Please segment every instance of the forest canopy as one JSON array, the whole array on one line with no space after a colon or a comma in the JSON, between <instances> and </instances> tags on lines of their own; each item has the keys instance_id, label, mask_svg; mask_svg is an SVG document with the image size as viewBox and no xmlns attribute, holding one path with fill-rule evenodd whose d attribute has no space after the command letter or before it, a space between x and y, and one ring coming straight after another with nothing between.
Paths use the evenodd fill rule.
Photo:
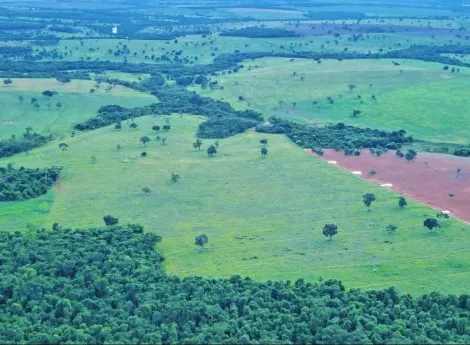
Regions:
<instances>
[{"instance_id":1,"label":"forest canopy","mask_svg":"<svg viewBox=\"0 0 470 345\"><path fill-rule=\"evenodd\" d=\"M163 257L154 247L162 238L152 233L144 233L141 225L114 226L74 230L54 224L52 231L43 229L30 234L0 232L0 343L85 343L92 344L115 343L218 343L223 344L338 343L389 344L404 343L470 343L470 327L468 323L470 308L470 295L448 296L435 293L418 297L401 295L392 287L386 290L362 292L356 289L347 291L341 282L333 280L312 284L303 280L258 282L237 276L227 279L182 278L165 275L162 266Z\"/></svg>"}]
</instances>

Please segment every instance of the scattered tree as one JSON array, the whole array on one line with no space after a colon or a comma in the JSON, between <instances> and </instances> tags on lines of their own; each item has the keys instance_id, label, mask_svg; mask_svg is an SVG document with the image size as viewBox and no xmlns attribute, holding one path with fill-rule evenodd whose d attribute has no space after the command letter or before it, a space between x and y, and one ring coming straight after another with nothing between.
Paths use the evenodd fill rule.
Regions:
<instances>
[{"instance_id":1,"label":"scattered tree","mask_svg":"<svg viewBox=\"0 0 470 345\"><path fill-rule=\"evenodd\" d=\"M266 146L268 144L268 140L266 139L262 139L259 141L262 145Z\"/></svg>"},{"instance_id":2,"label":"scattered tree","mask_svg":"<svg viewBox=\"0 0 470 345\"><path fill-rule=\"evenodd\" d=\"M145 151L141 153L141 157L147 157L147 153Z\"/></svg>"},{"instance_id":3,"label":"scattered tree","mask_svg":"<svg viewBox=\"0 0 470 345\"><path fill-rule=\"evenodd\" d=\"M376 196L375 195L371 193L368 193L363 195L363 202L367 208L368 211L370 211L370 207L373 201L374 202L376 200Z\"/></svg>"},{"instance_id":4,"label":"scattered tree","mask_svg":"<svg viewBox=\"0 0 470 345\"><path fill-rule=\"evenodd\" d=\"M397 229L397 226L395 224L392 224L388 225L386 229L389 234L395 233Z\"/></svg>"},{"instance_id":5,"label":"scattered tree","mask_svg":"<svg viewBox=\"0 0 470 345\"><path fill-rule=\"evenodd\" d=\"M151 140L148 136L144 136L140 138L140 142L144 144L145 147Z\"/></svg>"},{"instance_id":6,"label":"scattered tree","mask_svg":"<svg viewBox=\"0 0 470 345\"><path fill-rule=\"evenodd\" d=\"M6 79L3 81L5 86L7 86L13 83L11 79Z\"/></svg>"},{"instance_id":7,"label":"scattered tree","mask_svg":"<svg viewBox=\"0 0 470 345\"><path fill-rule=\"evenodd\" d=\"M434 227L435 228L439 228L441 227L438 221L434 218L427 218L423 223L423 225L429 229L429 231L432 231Z\"/></svg>"},{"instance_id":8,"label":"scattered tree","mask_svg":"<svg viewBox=\"0 0 470 345\"><path fill-rule=\"evenodd\" d=\"M157 133L160 129L160 126L156 125L155 124L152 128L152 130L156 131Z\"/></svg>"},{"instance_id":9,"label":"scattered tree","mask_svg":"<svg viewBox=\"0 0 470 345\"><path fill-rule=\"evenodd\" d=\"M103 217L104 223L105 221L106 226L110 226L115 225L119 223L119 219L111 216L112 215L107 215Z\"/></svg>"},{"instance_id":10,"label":"scattered tree","mask_svg":"<svg viewBox=\"0 0 470 345\"><path fill-rule=\"evenodd\" d=\"M170 130L171 126L170 128L170 125L166 124L168 125L164 125L163 128L162 126L163 130L167 131Z\"/></svg>"},{"instance_id":11,"label":"scattered tree","mask_svg":"<svg viewBox=\"0 0 470 345\"><path fill-rule=\"evenodd\" d=\"M202 145L202 141L199 139L197 139L196 142L193 143L193 147L199 150L200 150L200 149Z\"/></svg>"},{"instance_id":12,"label":"scattered tree","mask_svg":"<svg viewBox=\"0 0 470 345\"><path fill-rule=\"evenodd\" d=\"M415 150L411 149L410 150L409 149L405 155L405 158L408 162L412 160L417 156L417 152Z\"/></svg>"},{"instance_id":13,"label":"scattered tree","mask_svg":"<svg viewBox=\"0 0 470 345\"><path fill-rule=\"evenodd\" d=\"M264 159L265 157L268 153L268 151L266 147L262 147L264 148L261 148L261 154L263 157Z\"/></svg>"},{"instance_id":14,"label":"scattered tree","mask_svg":"<svg viewBox=\"0 0 470 345\"><path fill-rule=\"evenodd\" d=\"M352 92L357 86L354 84L349 84L348 87L350 92Z\"/></svg>"},{"instance_id":15,"label":"scattered tree","mask_svg":"<svg viewBox=\"0 0 470 345\"><path fill-rule=\"evenodd\" d=\"M332 224L326 224L323 229L322 233L331 240L334 235L338 233L337 229L339 228L336 225Z\"/></svg>"},{"instance_id":16,"label":"scattered tree","mask_svg":"<svg viewBox=\"0 0 470 345\"><path fill-rule=\"evenodd\" d=\"M208 156L211 157L218 152L217 151L217 150L215 146L213 145L211 145L207 150Z\"/></svg>"},{"instance_id":17,"label":"scattered tree","mask_svg":"<svg viewBox=\"0 0 470 345\"><path fill-rule=\"evenodd\" d=\"M220 145L220 141L218 140L217 139L214 143L215 148L218 149Z\"/></svg>"},{"instance_id":18,"label":"scattered tree","mask_svg":"<svg viewBox=\"0 0 470 345\"><path fill-rule=\"evenodd\" d=\"M116 123L114 128L117 130L121 130L122 129L122 125L121 122L118 122Z\"/></svg>"},{"instance_id":19,"label":"scattered tree","mask_svg":"<svg viewBox=\"0 0 470 345\"><path fill-rule=\"evenodd\" d=\"M457 180L462 169L461 168L457 168L456 171L455 179L456 178L457 178Z\"/></svg>"},{"instance_id":20,"label":"scattered tree","mask_svg":"<svg viewBox=\"0 0 470 345\"><path fill-rule=\"evenodd\" d=\"M167 137L163 137L161 138L162 144L163 145L165 145L165 143L167 139Z\"/></svg>"},{"instance_id":21,"label":"scattered tree","mask_svg":"<svg viewBox=\"0 0 470 345\"><path fill-rule=\"evenodd\" d=\"M353 110L353 117L356 117L361 114L361 111L359 110Z\"/></svg>"},{"instance_id":22,"label":"scattered tree","mask_svg":"<svg viewBox=\"0 0 470 345\"><path fill-rule=\"evenodd\" d=\"M67 151L69 146L67 145L69 144L64 143L60 143L59 146L59 150L60 148L63 152Z\"/></svg>"},{"instance_id":23,"label":"scattered tree","mask_svg":"<svg viewBox=\"0 0 470 345\"><path fill-rule=\"evenodd\" d=\"M146 195L147 194L151 192L151 189L147 186L142 188L142 193L143 191Z\"/></svg>"},{"instance_id":24,"label":"scattered tree","mask_svg":"<svg viewBox=\"0 0 470 345\"><path fill-rule=\"evenodd\" d=\"M130 124L130 128L135 129L138 127L137 123L133 122Z\"/></svg>"},{"instance_id":25,"label":"scattered tree","mask_svg":"<svg viewBox=\"0 0 470 345\"><path fill-rule=\"evenodd\" d=\"M18 95L18 99L20 103L23 103L24 101L24 96L20 95L19 97Z\"/></svg>"},{"instance_id":26,"label":"scattered tree","mask_svg":"<svg viewBox=\"0 0 470 345\"><path fill-rule=\"evenodd\" d=\"M180 177L181 176L172 172L171 179L172 183L175 183L179 181Z\"/></svg>"},{"instance_id":27,"label":"scattered tree","mask_svg":"<svg viewBox=\"0 0 470 345\"><path fill-rule=\"evenodd\" d=\"M407 206L407 202L405 198L402 196L401 195L398 201L398 204L400 208L402 208L406 206Z\"/></svg>"},{"instance_id":28,"label":"scattered tree","mask_svg":"<svg viewBox=\"0 0 470 345\"><path fill-rule=\"evenodd\" d=\"M195 245L200 245L198 246L204 247L208 242L208 237L204 234L200 235L195 238Z\"/></svg>"},{"instance_id":29,"label":"scattered tree","mask_svg":"<svg viewBox=\"0 0 470 345\"><path fill-rule=\"evenodd\" d=\"M63 104L59 101L59 102L56 103L56 107L59 108L61 108Z\"/></svg>"}]
</instances>

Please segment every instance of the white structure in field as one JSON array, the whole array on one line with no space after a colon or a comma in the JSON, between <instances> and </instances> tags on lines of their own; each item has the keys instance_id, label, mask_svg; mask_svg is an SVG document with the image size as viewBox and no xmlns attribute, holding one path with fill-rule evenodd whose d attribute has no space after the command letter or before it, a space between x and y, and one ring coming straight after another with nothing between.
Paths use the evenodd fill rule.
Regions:
<instances>
[{"instance_id":1,"label":"white structure in field","mask_svg":"<svg viewBox=\"0 0 470 345\"><path fill-rule=\"evenodd\" d=\"M117 34L118 30L118 27L116 26L112 28L112 32L113 34Z\"/></svg>"}]
</instances>

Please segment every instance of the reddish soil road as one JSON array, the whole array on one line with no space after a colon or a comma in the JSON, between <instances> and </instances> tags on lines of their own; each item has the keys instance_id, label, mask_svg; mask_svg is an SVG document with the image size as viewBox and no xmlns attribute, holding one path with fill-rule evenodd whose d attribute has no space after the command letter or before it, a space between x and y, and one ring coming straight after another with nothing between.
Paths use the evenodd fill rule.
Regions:
<instances>
[{"instance_id":1,"label":"reddish soil road","mask_svg":"<svg viewBox=\"0 0 470 345\"><path fill-rule=\"evenodd\" d=\"M448 210L455 217L470 223L470 158L458 157L449 155L419 152L417 157L412 162L408 162L404 159L396 156L395 152L391 150L379 157L375 157L366 150L363 150L360 156L344 156L344 153L333 150L326 150L322 158L327 161L336 161L338 166L349 171L362 171L361 177L373 181L378 184L394 184L390 188L411 198L440 210ZM371 170L377 171L374 176L368 175ZM457 179L456 175L457 167L461 169ZM305 150L311 154L318 157L308 149ZM453 197L448 195L453 193Z\"/></svg>"}]
</instances>

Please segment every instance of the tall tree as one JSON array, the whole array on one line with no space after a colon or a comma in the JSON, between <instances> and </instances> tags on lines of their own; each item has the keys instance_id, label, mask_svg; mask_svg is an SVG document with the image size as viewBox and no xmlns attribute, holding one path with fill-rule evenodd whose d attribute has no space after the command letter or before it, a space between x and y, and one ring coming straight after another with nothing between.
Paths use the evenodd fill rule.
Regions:
<instances>
[{"instance_id":1,"label":"tall tree","mask_svg":"<svg viewBox=\"0 0 470 345\"><path fill-rule=\"evenodd\" d=\"M268 153L268 151L266 147L262 147L264 148L261 148L261 154L263 157L264 159L265 157Z\"/></svg>"},{"instance_id":2,"label":"tall tree","mask_svg":"<svg viewBox=\"0 0 470 345\"><path fill-rule=\"evenodd\" d=\"M180 175L172 172L171 179L172 182L175 183L179 181L180 179Z\"/></svg>"},{"instance_id":3,"label":"tall tree","mask_svg":"<svg viewBox=\"0 0 470 345\"><path fill-rule=\"evenodd\" d=\"M435 227L439 228L441 227L438 221L434 218L428 218L423 222L423 226L427 227L430 230L428 231L432 231Z\"/></svg>"},{"instance_id":4,"label":"tall tree","mask_svg":"<svg viewBox=\"0 0 470 345\"><path fill-rule=\"evenodd\" d=\"M115 225L119 223L119 219L114 217L110 215L107 215L103 217L103 219L107 227L108 226Z\"/></svg>"},{"instance_id":5,"label":"tall tree","mask_svg":"<svg viewBox=\"0 0 470 345\"><path fill-rule=\"evenodd\" d=\"M367 208L368 211L370 211L370 207L372 203L376 200L376 196L374 194L370 193L367 193L363 195L363 202Z\"/></svg>"},{"instance_id":6,"label":"tall tree","mask_svg":"<svg viewBox=\"0 0 470 345\"><path fill-rule=\"evenodd\" d=\"M210 157L217 153L217 150L214 145L211 145L207 150L208 156Z\"/></svg>"},{"instance_id":7,"label":"tall tree","mask_svg":"<svg viewBox=\"0 0 470 345\"><path fill-rule=\"evenodd\" d=\"M204 234L200 235L195 238L195 244L200 246L203 247L208 243L208 237Z\"/></svg>"},{"instance_id":8,"label":"tall tree","mask_svg":"<svg viewBox=\"0 0 470 345\"><path fill-rule=\"evenodd\" d=\"M60 148L63 152L67 151L69 146L67 145L69 144L64 143L60 143L59 146L59 150Z\"/></svg>"},{"instance_id":9,"label":"tall tree","mask_svg":"<svg viewBox=\"0 0 470 345\"><path fill-rule=\"evenodd\" d=\"M193 147L199 150L200 150L200 149L202 145L202 141L199 139L197 139L196 142L193 143Z\"/></svg>"},{"instance_id":10,"label":"tall tree","mask_svg":"<svg viewBox=\"0 0 470 345\"><path fill-rule=\"evenodd\" d=\"M337 229L339 228L336 225L332 224L326 224L323 229L322 233L331 240L334 235L338 233Z\"/></svg>"},{"instance_id":11,"label":"tall tree","mask_svg":"<svg viewBox=\"0 0 470 345\"><path fill-rule=\"evenodd\" d=\"M144 136L140 138L140 142L144 144L145 147L151 140L148 136Z\"/></svg>"},{"instance_id":12,"label":"tall tree","mask_svg":"<svg viewBox=\"0 0 470 345\"><path fill-rule=\"evenodd\" d=\"M262 139L258 142L261 142L259 143L265 146L268 144L268 139Z\"/></svg>"},{"instance_id":13,"label":"tall tree","mask_svg":"<svg viewBox=\"0 0 470 345\"><path fill-rule=\"evenodd\" d=\"M400 196L398 202L399 207L402 208L406 206L407 206L407 202L405 198L402 196Z\"/></svg>"}]
</instances>

